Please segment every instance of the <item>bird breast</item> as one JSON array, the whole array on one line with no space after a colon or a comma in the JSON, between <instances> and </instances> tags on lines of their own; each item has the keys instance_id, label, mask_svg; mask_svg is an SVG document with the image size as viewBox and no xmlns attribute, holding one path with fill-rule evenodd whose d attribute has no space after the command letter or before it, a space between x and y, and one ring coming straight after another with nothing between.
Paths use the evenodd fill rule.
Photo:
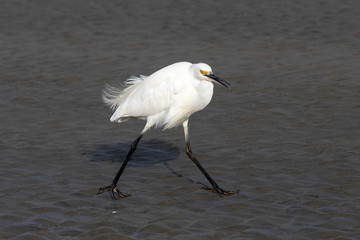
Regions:
<instances>
[{"instance_id":1,"label":"bird breast","mask_svg":"<svg viewBox=\"0 0 360 240\"><path fill-rule=\"evenodd\" d=\"M211 100L213 92L213 83L205 81L201 81L199 84L189 85L184 89L177 94L174 100L172 105L167 109L157 115L148 117L148 121L149 125L153 125L153 123L158 127L163 126L163 129L168 129L176 126L183 123L186 120L194 113L201 110L207 106Z\"/></svg>"},{"instance_id":2,"label":"bird breast","mask_svg":"<svg viewBox=\"0 0 360 240\"><path fill-rule=\"evenodd\" d=\"M213 83L212 83L208 81L202 81L195 87L196 89L196 103L194 103L197 107L198 108L197 111L199 111L206 107L210 102L212 98L213 92L213 87L214 87Z\"/></svg>"},{"instance_id":3,"label":"bird breast","mask_svg":"<svg viewBox=\"0 0 360 240\"><path fill-rule=\"evenodd\" d=\"M213 85L211 82L205 81L196 81L199 83L190 85L187 89L180 94L178 100L176 101L176 105L177 105L181 108L183 108L184 115L187 115L187 117L196 112L201 110L207 106L211 100L213 93Z\"/></svg>"}]
</instances>

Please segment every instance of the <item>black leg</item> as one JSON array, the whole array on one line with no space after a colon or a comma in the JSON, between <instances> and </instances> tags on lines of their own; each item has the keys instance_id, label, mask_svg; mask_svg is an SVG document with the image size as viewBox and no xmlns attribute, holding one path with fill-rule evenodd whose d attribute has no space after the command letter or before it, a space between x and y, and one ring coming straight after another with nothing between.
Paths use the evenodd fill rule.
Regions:
<instances>
[{"instance_id":1,"label":"black leg","mask_svg":"<svg viewBox=\"0 0 360 240\"><path fill-rule=\"evenodd\" d=\"M186 152L189 157L196 165L205 176L214 188L218 188L218 185L216 183L207 172L202 166L198 160L196 158L192 152L189 142L187 142L186 145Z\"/></svg>"},{"instance_id":2,"label":"black leg","mask_svg":"<svg viewBox=\"0 0 360 240\"><path fill-rule=\"evenodd\" d=\"M186 147L186 152L189 157L196 165L208 180L212 186L212 188L204 188L205 190L216 193L220 196L230 196L238 192L239 191L226 191L220 188L217 184L211 177L207 172L201 165L192 152L190 145L188 130L188 120L186 120L183 124L185 137Z\"/></svg>"},{"instance_id":3,"label":"black leg","mask_svg":"<svg viewBox=\"0 0 360 240\"><path fill-rule=\"evenodd\" d=\"M119 198L123 198L131 196L130 194L123 193L116 188L117 182L118 184L119 179L123 172L132 155L135 151L137 147L138 142L140 141L143 135L144 134L140 134L136 140L132 143L128 153L125 159L116 175L113 180L112 184L109 186L100 188L97 194L100 194L105 192L110 191L112 199L115 200L117 199L117 195Z\"/></svg>"},{"instance_id":4,"label":"black leg","mask_svg":"<svg viewBox=\"0 0 360 240\"><path fill-rule=\"evenodd\" d=\"M235 191L226 191L220 188L217 184L211 177L207 172L201 165L192 152L190 146L189 142L187 140L186 145L186 152L189 157L196 165L208 180L212 186L214 188L208 188L206 187L202 188L208 191L216 193L221 196L230 196L236 193Z\"/></svg>"}]
</instances>

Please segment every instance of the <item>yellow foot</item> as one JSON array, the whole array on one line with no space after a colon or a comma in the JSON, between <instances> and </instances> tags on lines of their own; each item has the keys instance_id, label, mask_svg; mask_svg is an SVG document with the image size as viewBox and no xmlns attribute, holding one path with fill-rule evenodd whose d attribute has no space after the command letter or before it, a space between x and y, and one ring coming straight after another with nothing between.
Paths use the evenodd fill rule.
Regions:
<instances>
[{"instance_id":1,"label":"yellow foot","mask_svg":"<svg viewBox=\"0 0 360 240\"><path fill-rule=\"evenodd\" d=\"M221 197L227 196L231 196L238 193L239 191L240 190L234 191L227 191L222 189L218 187L212 188L204 187L202 188L210 192L212 192L217 194Z\"/></svg>"},{"instance_id":2,"label":"yellow foot","mask_svg":"<svg viewBox=\"0 0 360 240\"><path fill-rule=\"evenodd\" d=\"M111 198L114 200L116 200L122 198L130 197L132 195L125 193L123 193L116 188L116 186L112 185L110 186L99 188L97 195L98 194L102 194L102 193L110 191Z\"/></svg>"}]
</instances>

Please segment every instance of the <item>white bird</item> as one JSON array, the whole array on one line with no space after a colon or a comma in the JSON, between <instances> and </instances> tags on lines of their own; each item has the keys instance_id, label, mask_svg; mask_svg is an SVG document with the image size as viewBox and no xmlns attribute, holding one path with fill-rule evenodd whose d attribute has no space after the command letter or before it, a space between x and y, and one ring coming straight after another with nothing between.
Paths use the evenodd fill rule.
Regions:
<instances>
[{"instance_id":1,"label":"white bird","mask_svg":"<svg viewBox=\"0 0 360 240\"><path fill-rule=\"evenodd\" d=\"M108 86L103 94L103 101L115 111L110 118L111 122L122 122L131 118L138 118L146 120L146 125L137 138L132 144L126 158L115 177L111 185L106 187L100 188L98 194L108 191L110 191L113 199L121 198L130 196L131 195L119 191L116 186L121 175L136 148L138 143L146 131L153 127L167 129L183 124L186 146L186 152L190 159L195 163L211 184L213 188L204 188L207 190L223 196L233 195L236 192L222 190L210 176L195 157L191 150L189 139L188 125L189 117L194 113L201 110L207 106L211 100L213 93L213 82L219 83L226 87L230 87L230 84L213 74L211 67L204 63L193 64L188 62L178 62L165 67L148 76L132 77L125 82L125 89L120 89Z\"/></svg>"}]
</instances>

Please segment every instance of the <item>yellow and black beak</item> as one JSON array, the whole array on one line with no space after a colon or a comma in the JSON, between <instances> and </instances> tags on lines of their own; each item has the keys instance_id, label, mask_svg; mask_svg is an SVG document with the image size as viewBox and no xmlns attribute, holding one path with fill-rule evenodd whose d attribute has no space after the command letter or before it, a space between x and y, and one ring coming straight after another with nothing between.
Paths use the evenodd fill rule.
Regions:
<instances>
[{"instance_id":1,"label":"yellow and black beak","mask_svg":"<svg viewBox=\"0 0 360 240\"><path fill-rule=\"evenodd\" d=\"M230 83L229 83L217 76L211 72L204 75L214 80L220 84L228 88L231 86Z\"/></svg>"}]
</instances>

